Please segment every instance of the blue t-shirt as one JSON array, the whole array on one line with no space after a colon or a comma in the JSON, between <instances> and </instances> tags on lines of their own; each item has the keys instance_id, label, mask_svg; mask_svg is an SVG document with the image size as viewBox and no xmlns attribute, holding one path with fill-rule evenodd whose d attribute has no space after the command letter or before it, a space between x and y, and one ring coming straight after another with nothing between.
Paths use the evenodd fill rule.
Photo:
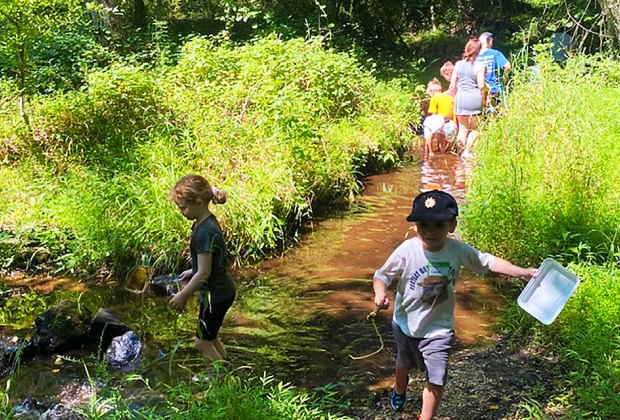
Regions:
<instances>
[{"instance_id":1,"label":"blue t-shirt","mask_svg":"<svg viewBox=\"0 0 620 420\"><path fill-rule=\"evenodd\" d=\"M478 56L477 61L481 62L485 65L486 69L485 82L489 85L492 94L499 93L502 87L499 76L500 72L508 62L505 56L500 51L493 49L489 49Z\"/></svg>"}]
</instances>

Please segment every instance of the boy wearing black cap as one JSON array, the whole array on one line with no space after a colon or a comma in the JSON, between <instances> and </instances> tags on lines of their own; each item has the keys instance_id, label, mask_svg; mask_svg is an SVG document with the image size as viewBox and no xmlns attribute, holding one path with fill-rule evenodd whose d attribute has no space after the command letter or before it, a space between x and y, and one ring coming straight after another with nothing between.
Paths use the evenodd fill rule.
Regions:
<instances>
[{"instance_id":1,"label":"boy wearing black cap","mask_svg":"<svg viewBox=\"0 0 620 420\"><path fill-rule=\"evenodd\" d=\"M490 271L528 281L537 270L518 267L498 257L482 252L459 240L448 237L457 227L458 206L455 199L446 192L434 190L419 194L413 201L413 208L406 220L415 223L417 236L403 242L374 274L373 287L375 293L374 302L378 307L389 308L389 301L386 294L387 287L398 277L392 324L398 350L395 373L395 386L390 398L391 407L397 411L401 410L406 402L406 391L408 383L408 371L415 367L426 372L427 381L422 394L423 405L419 419L432 419L440 402L446 381L448 355L454 335L455 285L458 279L460 268L464 267L480 274Z\"/></svg>"}]
</instances>

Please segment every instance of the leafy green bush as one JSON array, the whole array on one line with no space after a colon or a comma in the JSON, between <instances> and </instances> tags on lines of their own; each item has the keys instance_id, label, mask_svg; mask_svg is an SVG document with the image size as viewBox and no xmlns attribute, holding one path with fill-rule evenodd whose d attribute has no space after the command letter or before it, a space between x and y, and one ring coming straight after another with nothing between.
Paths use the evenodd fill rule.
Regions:
<instances>
[{"instance_id":1,"label":"leafy green bush","mask_svg":"<svg viewBox=\"0 0 620 420\"><path fill-rule=\"evenodd\" d=\"M0 182L7 196L0 223L16 236L39 224L67 233L64 250L50 257L58 270L92 269L110 265L120 270L147 259L163 270L174 270L184 263L188 223L167 200L168 189L186 173L199 173L230 194L226 205L214 207L227 235L232 253L242 259L260 258L286 245L296 235L303 219L310 217L313 204L337 205L359 190L358 175L397 166L411 137L408 124L413 114L411 97L400 83L379 83L350 56L325 49L318 41L291 40L285 42L273 36L239 48L227 43L220 45L203 38L194 38L183 47L177 66L148 68L118 64L89 75L86 90L37 98L31 117L34 135L23 129L16 140L18 152L6 157L13 164L0 169L7 175ZM0 118L0 133L14 133L12 120Z\"/></svg>"},{"instance_id":2,"label":"leafy green bush","mask_svg":"<svg viewBox=\"0 0 620 420\"><path fill-rule=\"evenodd\" d=\"M20 154L38 156L46 161L46 165L62 172L73 164L81 162L98 165L100 168L115 169L120 165L133 162L133 149L148 129L160 122L166 115L166 110L162 108L161 101L162 94L153 74L134 66L118 64L111 66L108 70L95 71L88 76L88 83L85 91L74 91L49 97L44 96L40 97L32 112L31 123L34 131L33 135L24 134L24 146Z\"/></svg>"},{"instance_id":3,"label":"leafy green bush","mask_svg":"<svg viewBox=\"0 0 620 420\"><path fill-rule=\"evenodd\" d=\"M102 68L112 63L114 59L118 58L111 50L104 47L95 39L89 28L87 29L76 25L72 27L58 27L44 38L37 40L32 51L31 56L33 71L33 76L31 81L33 90L42 93L56 93L79 89L85 84L88 73L94 69Z\"/></svg>"}]
</instances>

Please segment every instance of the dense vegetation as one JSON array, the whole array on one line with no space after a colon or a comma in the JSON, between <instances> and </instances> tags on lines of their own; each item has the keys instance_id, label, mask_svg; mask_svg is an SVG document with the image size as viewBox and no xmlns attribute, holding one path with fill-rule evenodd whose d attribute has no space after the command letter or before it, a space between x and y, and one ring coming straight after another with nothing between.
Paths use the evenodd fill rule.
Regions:
<instances>
[{"instance_id":1,"label":"dense vegetation","mask_svg":"<svg viewBox=\"0 0 620 420\"><path fill-rule=\"evenodd\" d=\"M34 135L23 129L20 118L6 119L2 129L11 153L4 154L2 221L5 236L3 265L24 264L13 257L29 253L19 248L32 239L51 264L61 270L92 269L108 265L127 268L145 258L164 270L175 270L181 260L187 226L174 207L167 202L167 191L183 174L199 172L214 184L230 193L229 204L221 207L221 217L234 254L244 259L263 255L279 247L311 212L313 203L343 200L358 190L357 175L367 169L378 170L395 166L411 137L408 124L413 114L411 96L397 82L379 83L350 56L324 49L319 40L281 40L273 36L239 47L198 37L185 43L176 64L150 70L138 65L120 63L90 74L84 89L38 97L31 107L30 122Z\"/></svg>"},{"instance_id":2,"label":"dense vegetation","mask_svg":"<svg viewBox=\"0 0 620 420\"><path fill-rule=\"evenodd\" d=\"M615 60L601 56L572 58L564 69L539 59L539 72L524 71L519 75L508 101L510 111L506 116L487 125L477 147L478 163L468 188L464 227L467 236L482 247L517 261L529 261L529 265L536 266L546 257L553 257L567 264L583 281L559 318L550 326L542 326L515 308L507 314L504 327L529 343L537 343L553 349L559 356L563 371L568 372L566 388L558 392L557 401L571 407L570 416L592 418L612 418L620 409L620 335L617 327L620 316L620 283L617 277L620 218L618 207L620 196L617 186L619 181L620 147L617 140L620 135L620 110L614 105L619 94L620 64Z\"/></svg>"},{"instance_id":3,"label":"dense vegetation","mask_svg":"<svg viewBox=\"0 0 620 420\"><path fill-rule=\"evenodd\" d=\"M511 307L502 326L526 343L544 346L558 354L566 377L565 388L558 390L555 402L571 417L610 418L620 410L620 339L618 332L620 289L615 270L618 264L618 173L620 121L617 103L620 67L608 54L571 59L565 70L531 56L532 44L543 43L556 30L570 31L582 53L605 51L617 41L614 4L603 0L604 14L590 1L500 1L500 7L489 9L487 1L250 1L102 0L87 4L72 0L4 0L0 10L0 268L82 273L113 269L119 276L137 262L152 263L161 271L173 271L185 264L187 224L165 198L174 181L188 172L200 172L231 195L228 205L215 208L240 264L288 247L317 207L341 205L360 190L360 175L396 167L413 138L408 123L417 120L418 81L426 81L444 60L456 57L467 36L489 29L500 34L499 45L515 52L511 58L523 67L514 77L507 115L487 124L476 150L476 169L468 190L464 230L475 245L533 266L546 256L554 256L580 275L584 281L557 322L544 328ZM208 381L208 392L198 390L190 380L169 387L165 396L177 418L214 416L213 406L241 410L221 413L222 418L235 418L250 409L266 418L329 418L339 407L333 394L323 400L274 381L228 374ZM90 418L103 417L102 407L116 406L118 419L137 415L111 387L94 399ZM41 297L26 295L19 316L30 317L50 302ZM10 415L9 382L0 395L0 413ZM525 71L536 62L540 73Z\"/></svg>"}]
</instances>

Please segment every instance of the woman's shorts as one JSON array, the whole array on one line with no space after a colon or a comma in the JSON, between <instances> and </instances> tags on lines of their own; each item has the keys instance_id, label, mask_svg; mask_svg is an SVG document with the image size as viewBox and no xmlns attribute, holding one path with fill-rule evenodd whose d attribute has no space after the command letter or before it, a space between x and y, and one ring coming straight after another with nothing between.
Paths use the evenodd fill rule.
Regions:
<instances>
[{"instance_id":1,"label":"woman's shorts","mask_svg":"<svg viewBox=\"0 0 620 420\"><path fill-rule=\"evenodd\" d=\"M212 341L216 339L226 314L234 302L235 296L225 301L212 303L209 306L206 299L201 300L198 324L198 328L196 334L197 338L204 340Z\"/></svg>"},{"instance_id":2,"label":"woman's shorts","mask_svg":"<svg viewBox=\"0 0 620 420\"><path fill-rule=\"evenodd\" d=\"M397 324L392 322L393 331L396 339L397 349L397 353L396 366L409 370L416 368L426 373L426 379L428 383L440 386L444 386L447 381L447 369L449 352L452 346L452 342L454 337L454 333L426 338L413 338L405 335Z\"/></svg>"}]
</instances>

